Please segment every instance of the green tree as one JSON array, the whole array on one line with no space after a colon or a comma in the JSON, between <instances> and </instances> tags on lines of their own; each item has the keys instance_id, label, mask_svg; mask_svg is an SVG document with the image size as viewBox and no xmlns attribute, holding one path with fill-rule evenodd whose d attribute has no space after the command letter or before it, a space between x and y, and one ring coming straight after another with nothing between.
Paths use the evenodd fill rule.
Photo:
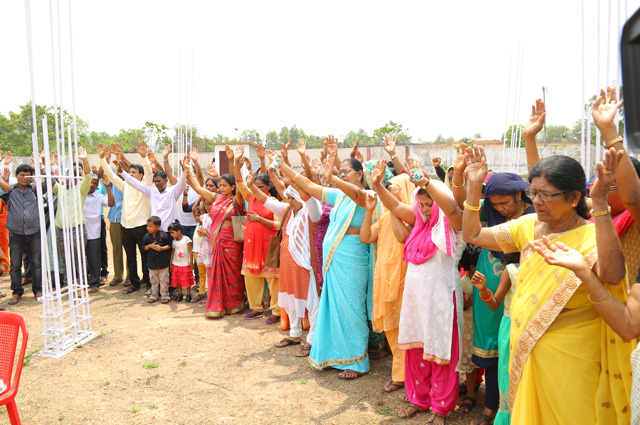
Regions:
<instances>
[{"instance_id":1,"label":"green tree","mask_svg":"<svg viewBox=\"0 0 640 425\"><path fill-rule=\"evenodd\" d=\"M511 125L506 132L501 136L501 140L505 141L506 146L510 146L511 145L512 137L512 133L513 135L513 142L517 144L517 140L516 138L520 135L522 135L522 129L525 127L522 125ZM524 140L522 137L522 142L520 143L524 144Z\"/></svg>"},{"instance_id":2,"label":"green tree","mask_svg":"<svg viewBox=\"0 0 640 425\"><path fill-rule=\"evenodd\" d=\"M392 134L396 136L398 144L407 144L411 143L412 138L408 133L408 129L404 129L402 124L395 123L391 120L383 126L375 130L374 129L373 138L376 146L383 146L384 136L388 134Z\"/></svg>"},{"instance_id":3,"label":"green tree","mask_svg":"<svg viewBox=\"0 0 640 425\"><path fill-rule=\"evenodd\" d=\"M278 134L274 131L270 131L266 134L265 143L266 148L271 149L276 149L280 147L279 144Z\"/></svg>"}]
</instances>

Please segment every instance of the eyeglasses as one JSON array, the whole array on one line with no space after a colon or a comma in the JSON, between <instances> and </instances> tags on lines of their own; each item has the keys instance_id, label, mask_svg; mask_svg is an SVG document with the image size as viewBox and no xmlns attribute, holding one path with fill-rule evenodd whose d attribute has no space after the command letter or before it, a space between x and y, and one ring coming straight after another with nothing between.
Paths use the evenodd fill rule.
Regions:
<instances>
[{"instance_id":1,"label":"eyeglasses","mask_svg":"<svg viewBox=\"0 0 640 425\"><path fill-rule=\"evenodd\" d=\"M563 191L556 193L553 194L548 192L539 192L534 190L528 189L524 191L527 196L528 197L533 201L537 195L538 197L539 195L540 200L544 202L552 201L554 197L568 193L566 192L568 191Z\"/></svg>"},{"instance_id":2,"label":"eyeglasses","mask_svg":"<svg viewBox=\"0 0 640 425\"><path fill-rule=\"evenodd\" d=\"M356 171L353 169L344 169L346 170L339 171L338 176L340 176L340 177L344 175L346 175L353 171Z\"/></svg>"}]
</instances>

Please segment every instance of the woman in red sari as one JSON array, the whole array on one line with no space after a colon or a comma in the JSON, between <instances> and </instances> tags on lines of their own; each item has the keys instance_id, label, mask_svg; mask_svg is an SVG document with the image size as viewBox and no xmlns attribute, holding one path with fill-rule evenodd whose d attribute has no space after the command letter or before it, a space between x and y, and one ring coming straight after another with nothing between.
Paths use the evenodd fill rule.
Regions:
<instances>
[{"instance_id":1,"label":"woman in red sari","mask_svg":"<svg viewBox=\"0 0 640 425\"><path fill-rule=\"evenodd\" d=\"M243 157L244 148L237 148L235 156L234 176L238 191L248 204L242 267L249 306L252 311L243 317L248 320L257 319L263 317L264 308L262 304L265 290L265 279L268 285L272 315L265 323L270 325L280 321L280 309L278 302L279 270L265 265L271 236L275 235L280 227L281 217L277 216L256 199L243 181L241 170L244 161ZM258 174L255 178L255 185L265 195L274 198L277 193L267 174Z\"/></svg>"},{"instance_id":2,"label":"woman in red sari","mask_svg":"<svg viewBox=\"0 0 640 425\"><path fill-rule=\"evenodd\" d=\"M205 201L209 200L212 204L210 211L212 222L209 232L212 245L212 261L211 272L208 278L208 291L205 317L220 318L227 314L238 314L243 310L245 301L244 296L244 277L241 272L243 257L243 244L234 240L231 217L242 213L243 209L242 202L238 203L236 199L236 186L234 177L229 174L221 176L218 187L218 194L201 187L187 159L182 166L192 188L202 196Z\"/></svg>"}]
</instances>

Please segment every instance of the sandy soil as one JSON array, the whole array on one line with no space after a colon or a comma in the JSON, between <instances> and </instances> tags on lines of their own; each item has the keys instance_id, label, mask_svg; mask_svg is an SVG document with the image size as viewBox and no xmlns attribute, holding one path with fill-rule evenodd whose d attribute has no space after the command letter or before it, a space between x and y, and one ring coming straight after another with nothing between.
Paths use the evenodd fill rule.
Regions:
<instances>
[{"instance_id":1,"label":"sandy soil","mask_svg":"<svg viewBox=\"0 0 640 425\"><path fill-rule=\"evenodd\" d=\"M129 295L122 295L122 285L111 288L107 286L91 297L92 327L101 336L57 360L33 355L24 368L17 398L18 409L24 424L340 424L423 424L429 416L424 412L409 420L396 418L397 409L407 404L398 399L400 392L385 393L382 389L391 372L391 356L371 362L371 373L352 382L338 379L336 371L317 371L311 368L307 360L293 355L297 348L275 348L274 344L286 335L278 326L267 326L262 319L249 321L239 317L226 317L220 320L209 320L204 317L204 304L171 303L167 305L147 303L142 291ZM25 295L19 304L10 307L3 298L1 305L26 316L30 334L27 354L42 348L42 305L33 298L30 285L25 287ZM448 424L467 424L480 413L482 406L480 402L469 416L455 411L449 417ZM0 290L11 295L8 275L0 278ZM0 423L10 423L4 410L0 415Z\"/></svg>"}]
</instances>

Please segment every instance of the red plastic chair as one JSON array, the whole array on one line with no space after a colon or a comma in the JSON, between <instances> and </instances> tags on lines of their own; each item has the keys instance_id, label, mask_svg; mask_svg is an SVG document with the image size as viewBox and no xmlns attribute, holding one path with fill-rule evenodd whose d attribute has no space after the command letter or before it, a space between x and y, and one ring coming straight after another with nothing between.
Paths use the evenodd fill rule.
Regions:
<instances>
[{"instance_id":1,"label":"red plastic chair","mask_svg":"<svg viewBox=\"0 0 640 425\"><path fill-rule=\"evenodd\" d=\"M27 343L29 334L24 316L16 313L8 312L0 312L0 377L7 387L7 390L0 395L0 406L6 405L7 411L12 425L22 424L20 419L15 401L25 356ZM18 362L12 378L16 348L17 348L19 329L22 333L22 342Z\"/></svg>"}]
</instances>

